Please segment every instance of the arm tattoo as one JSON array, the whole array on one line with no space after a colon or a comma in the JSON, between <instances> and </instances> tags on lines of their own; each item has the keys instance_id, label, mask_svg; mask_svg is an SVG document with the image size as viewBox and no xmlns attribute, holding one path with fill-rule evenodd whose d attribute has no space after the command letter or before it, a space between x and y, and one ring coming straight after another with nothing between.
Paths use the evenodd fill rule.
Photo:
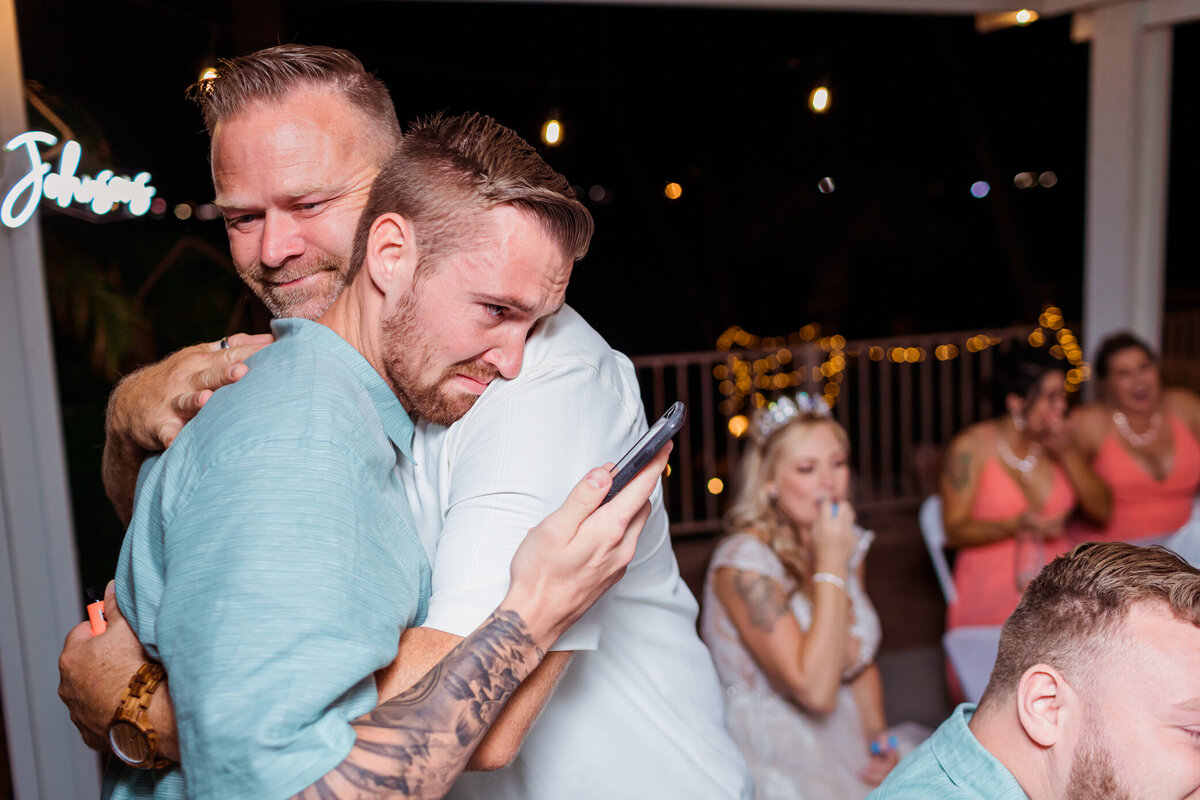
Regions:
<instances>
[{"instance_id":1,"label":"arm tattoo","mask_svg":"<svg viewBox=\"0 0 1200 800\"><path fill-rule=\"evenodd\" d=\"M445 795L503 706L521 682L541 661L545 653L535 646L520 615L512 611L498 611L410 688L353 722L358 741L343 763L297 796L322 800L375 797L437 798Z\"/></svg>"},{"instance_id":2,"label":"arm tattoo","mask_svg":"<svg viewBox=\"0 0 1200 800\"><path fill-rule=\"evenodd\" d=\"M947 470L949 480L953 488L957 491L961 491L969 486L971 454L969 450L964 449L961 453L954 453Z\"/></svg>"},{"instance_id":3,"label":"arm tattoo","mask_svg":"<svg viewBox=\"0 0 1200 800\"><path fill-rule=\"evenodd\" d=\"M734 588L747 607L750 623L755 627L769 633L778 619L789 613L787 600L778 582L768 577L755 573L738 570L734 574Z\"/></svg>"}]
</instances>

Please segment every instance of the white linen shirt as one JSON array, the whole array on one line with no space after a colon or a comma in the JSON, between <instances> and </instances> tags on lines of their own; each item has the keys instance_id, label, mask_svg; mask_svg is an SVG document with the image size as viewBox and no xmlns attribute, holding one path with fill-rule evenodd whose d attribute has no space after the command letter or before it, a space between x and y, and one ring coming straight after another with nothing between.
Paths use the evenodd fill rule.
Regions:
<instances>
[{"instance_id":1,"label":"white linen shirt","mask_svg":"<svg viewBox=\"0 0 1200 800\"><path fill-rule=\"evenodd\" d=\"M448 797L459 800L559 800L563 798L749 798L753 792L747 767L725 728L723 703L711 656L696 633L697 603L678 572L659 486L652 498L652 512L626 574L554 647L577 652L511 766L494 772L463 774ZM414 465L404 463L405 481L422 540L433 563L433 588L425 626L466 637L493 611L508 590L510 559L529 529L556 509L587 470L608 461L616 462L648 427L634 370L627 357L613 350L573 309L565 306L527 342L522 370L516 379L495 381L462 419L448 430L420 421L414 443Z\"/></svg>"}]
</instances>

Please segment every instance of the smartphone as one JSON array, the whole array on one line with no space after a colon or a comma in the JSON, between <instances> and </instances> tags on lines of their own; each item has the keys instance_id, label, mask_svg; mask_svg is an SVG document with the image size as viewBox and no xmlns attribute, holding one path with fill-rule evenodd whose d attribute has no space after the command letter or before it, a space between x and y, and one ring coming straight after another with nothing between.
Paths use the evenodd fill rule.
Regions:
<instances>
[{"instance_id":1,"label":"smartphone","mask_svg":"<svg viewBox=\"0 0 1200 800\"><path fill-rule=\"evenodd\" d=\"M612 485L604 501L608 502L648 463L667 441L679 431L686 418L686 405L678 400L665 412L619 461L612 469L613 479Z\"/></svg>"}]
</instances>

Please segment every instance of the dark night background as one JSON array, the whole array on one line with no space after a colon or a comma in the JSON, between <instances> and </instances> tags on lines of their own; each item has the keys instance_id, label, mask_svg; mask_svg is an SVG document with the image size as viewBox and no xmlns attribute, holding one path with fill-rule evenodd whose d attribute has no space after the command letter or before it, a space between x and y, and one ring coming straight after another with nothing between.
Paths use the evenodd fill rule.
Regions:
<instances>
[{"instance_id":1,"label":"dark night background","mask_svg":"<svg viewBox=\"0 0 1200 800\"><path fill-rule=\"evenodd\" d=\"M84 146L83 171L149 172L169 211L161 216L96 224L47 209L41 215L83 579L100 584L111 574L121 533L98 485L103 406L114 377L181 346L262 323L226 261L224 230L218 221L177 220L171 206L211 199L206 135L183 90L218 59L284 41L347 47L388 84L402 121L437 112L487 112L534 142L551 114L564 122L564 144L542 151L577 186L598 222L591 252L576 268L567 299L616 347L632 355L709 349L731 323L763 335L785 335L812 321L849 339L994 327L1034 321L1045 303L1058 304L1070 320L1081 314L1088 45L1071 41L1069 17L1043 19L1027 27L977 34L971 17L547 4L287 1L172 4L150 0L16 0L24 76ZM1168 307L1200 305L1191 241L1193 154L1177 143L1196 141L1197 25L1176 28L1168 262ZM1055 187L1017 190L1015 174L1055 171ZM829 113L815 116L806 106L810 90L820 83L833 93ZM978 179L990 182L990 195L975 200L968 189ZM662 194L670 180L684 187L676 202ZM33 107L30 127L53 130ZM836 183L831 195L817 190L825 175ZM601 203L586 197L596 185L606 190Z\"/></svg>"}]
</instances>

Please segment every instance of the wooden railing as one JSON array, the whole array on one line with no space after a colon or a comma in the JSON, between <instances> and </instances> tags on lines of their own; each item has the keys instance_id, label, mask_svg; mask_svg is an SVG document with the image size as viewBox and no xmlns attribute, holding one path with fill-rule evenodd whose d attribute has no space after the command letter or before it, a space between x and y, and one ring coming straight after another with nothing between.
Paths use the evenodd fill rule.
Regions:
<instances>
[{"instance_id":1,"label":"wooden railing","mask_svg":"<svg viewBox=\"0 0 1200 800\"><path fill-rule=\"evenodd\" d=\"M941 451L959 430L994 413L988 389L995 356L1029 334L1030 325L985 331L957 332L844 342L842 349L846 362L834 415L850 435L854 498L862 511L885 511L890 508L912 508L934 488ZM689 419L677 440L670 473L664 483L674 536L716 534L729 496L742 442L730 432L713 369L727 363L730 352L715 351L641 356L632 359L637 370L647 413L652 421L676 399L688 403ZM1164 319L1163 352L1165 382L1200 390L1200 312L1172 313ZM809 377L829 356L816 342L789 347L796 372ZM914 363L871 358L872 347L887 354L893 347L918 348L925 356ZM825 378L790 385L786 391L822 394ZM973 353L964 342L982 334L999 343ZM957 345L958 356L945 360L935 358L936 347L950 343ZM779 350L739 350L740 358L754 360ZM721 481L725 491L710 491L710 481Z\"/></svg>"}]
</instances>

